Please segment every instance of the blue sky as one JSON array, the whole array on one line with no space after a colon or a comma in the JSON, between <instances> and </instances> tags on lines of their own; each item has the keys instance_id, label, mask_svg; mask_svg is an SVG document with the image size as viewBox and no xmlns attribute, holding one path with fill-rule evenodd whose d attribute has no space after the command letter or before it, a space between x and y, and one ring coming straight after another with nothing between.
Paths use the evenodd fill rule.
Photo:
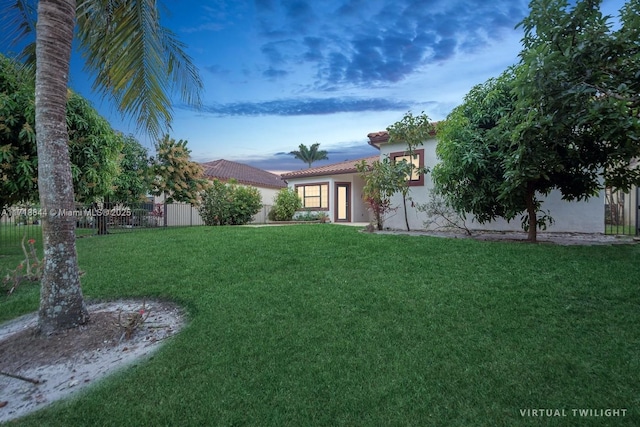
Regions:
<instances>
[{"instance_id":1,"label":"blue sky","mask_svg":"<svg viewBox=\"0 0 640 427\"><path fill-rule=\"evenodd\" d=\"M187 51L200 71L205 86L203 108L197 111L181 104L175 105L171 137L188 140L194 161L209 161L223 158L274 171L300 170L307 165L287 154L303 143L308 146L316 142L329 153L329 160L318 165L373 155L378 152L367 144L367 133L381 130L401 119L407 111L417 114L424 112L433 120L443 120L473 86L499 74L518 60L522 31L514 28L528 13L527 0L317 0L191 1L163 0L163 21L187 46ZM90 79L83 74L81 57L74 53L70 86L91 100L96 108L118 129L136 135L148 148L153 145L107 103L92 95ZM624 0L604 0L603 11L615 16Z\"/></svg>"}]
</instances>

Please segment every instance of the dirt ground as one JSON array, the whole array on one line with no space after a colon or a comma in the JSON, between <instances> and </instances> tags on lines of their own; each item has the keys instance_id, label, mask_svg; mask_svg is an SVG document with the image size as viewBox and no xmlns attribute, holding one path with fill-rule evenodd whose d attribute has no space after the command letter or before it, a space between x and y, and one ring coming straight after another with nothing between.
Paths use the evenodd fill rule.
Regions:
<instances>
[{"instance_id":1,"label":"dirt ground","mask_svg":"<svg viewBox=\"0 0 640 427\"><path fill-rule=\"evenodd\" d=\"M635 244L640 243L640 239L632 236L608 235L597 233L568 233L546 232L537 232L537 244L579 245L601 245L624 244ZM527 243L527 234L523 232L476 231L469 234L461 230L423 231L383 230L385 231L374 231L378 234L403 234L415 236L432 236L446 238L469 238L478 240L493 241L509 241Z\"/></svg>"},{"instance_id":2,"label":"dirt ground","mask_svg":"<svg viewBox=\"0 0 640 427\"><path fill-rule=\"evenodd\" d=\"M28 315L0 325L0 423L22 416L39 409L57 400L78 392L112 372L136 361L150 356L165 340L179 331L185 322L180 309L172 303L153 301L117 301L89 305L90 320L86 325L51 336L42 336L34 334L37 321L35 314ZM143 323L139 323L129 336L128 331L144 306Z\"/></svg>"}]
</instances>

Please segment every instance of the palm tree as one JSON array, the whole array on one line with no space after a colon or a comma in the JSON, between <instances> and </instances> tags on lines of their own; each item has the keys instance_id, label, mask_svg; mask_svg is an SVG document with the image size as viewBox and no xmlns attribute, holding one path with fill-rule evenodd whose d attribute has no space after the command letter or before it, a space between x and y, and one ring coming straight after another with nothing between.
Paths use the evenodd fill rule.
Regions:
<instances>
[{"instance_id":1,"label":"palm tree","mask_svg":"<svg viewBox=\"0 0 640 427\"><path fill-rule=\"evenodd\" d=\"M68 135L66 125L66 102L71 50L76 20L78 38L85 57L87 69L96 72L94 87L105 96L112 96L121 111L132 115L140 125L156 138L171 121L171 101L167 92L172 82L176 84L185 103L199 104L202 85L197 71L173 34L159 24L158 8L155 0L78 0L39 0L37 8L36 41L35 46L36 82L35 113L38 160L38 185L43 216L42 226L45 256L38 321L40 332L45 334L77 326L88 321L88 313L81 290L75 243L74 193L68 149ZM11 34L22 36L30 32L32 11L29 0L17 0L12 10L16 27Z\"/></svg>"},{"instance_id":2,"label":"palm tree","mask_svg":"<svg viewBox=\"0 0 640 427\"><path fill-rule=\"evenodd\" d=\"M309 169L313 162L320 160L328 160L327 154L329 153L325 150L318 150L320 143L314 143L308 148L303 144L299 144L299 150L295 150L290 152L289 154L294 155L295 158L299 159L308 164Z\"/></svg>"}]
</instances>

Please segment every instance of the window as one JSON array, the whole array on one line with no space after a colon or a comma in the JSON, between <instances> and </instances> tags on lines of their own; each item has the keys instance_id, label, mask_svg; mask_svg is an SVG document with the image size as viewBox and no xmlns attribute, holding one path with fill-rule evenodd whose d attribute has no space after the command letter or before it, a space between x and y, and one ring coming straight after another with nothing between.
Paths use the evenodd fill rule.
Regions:
<instances>
[{"instance_id":1,"label":"window","mask_svg":"<svg viewBox=\"0 0 640 427\"><path fill-rule=\"evenodd\" d=\"M424 167L424 149L413 150L413 155L409 155L409 153L405 152L400 152L390 153L390 158L395 162L405 161L409 162L413 164L414 168L410 177L409 178L409 186L424 186L424 174L419 174L417 171L418 168Z\"/></svg>"},{"instance_id":2,"label":"window","mask_svg":"<svg viewBox=\"0 0 640 427\"><path fill-rule=\"evenodd\" d=\"M313 184L297 185L296 190L302 201L303 208L310 209L328 209L329 189L328 183L317 183Z\"/></svg>"}]
</instances>

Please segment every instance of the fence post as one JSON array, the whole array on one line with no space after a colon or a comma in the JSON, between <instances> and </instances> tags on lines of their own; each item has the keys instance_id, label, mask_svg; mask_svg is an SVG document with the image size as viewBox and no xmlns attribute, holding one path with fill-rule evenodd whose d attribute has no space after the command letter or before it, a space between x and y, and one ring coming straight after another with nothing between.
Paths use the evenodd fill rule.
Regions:
<instances>
[{"instance_id":1,"label":"fence post","mask_svg":"<svg viewBox=\"0 0 640 427\"><path fill-rule=\"evenodd\" d=\"M163 208L164 212L163 219L163 226L166 227L168 222L167 219L168 214L167 211L167 205L166 198L163 202Z\"/></svg>"},{"instance_id":2,"label":"fence post","mask_svg":"<svg viewBox=\"0 0 640 427\"><path fill-rule=\"evenodd\" d=\"M635 208L635 234L636 236L640 235L640 187L636 186Z\"/></svg>"}]
</instances>

